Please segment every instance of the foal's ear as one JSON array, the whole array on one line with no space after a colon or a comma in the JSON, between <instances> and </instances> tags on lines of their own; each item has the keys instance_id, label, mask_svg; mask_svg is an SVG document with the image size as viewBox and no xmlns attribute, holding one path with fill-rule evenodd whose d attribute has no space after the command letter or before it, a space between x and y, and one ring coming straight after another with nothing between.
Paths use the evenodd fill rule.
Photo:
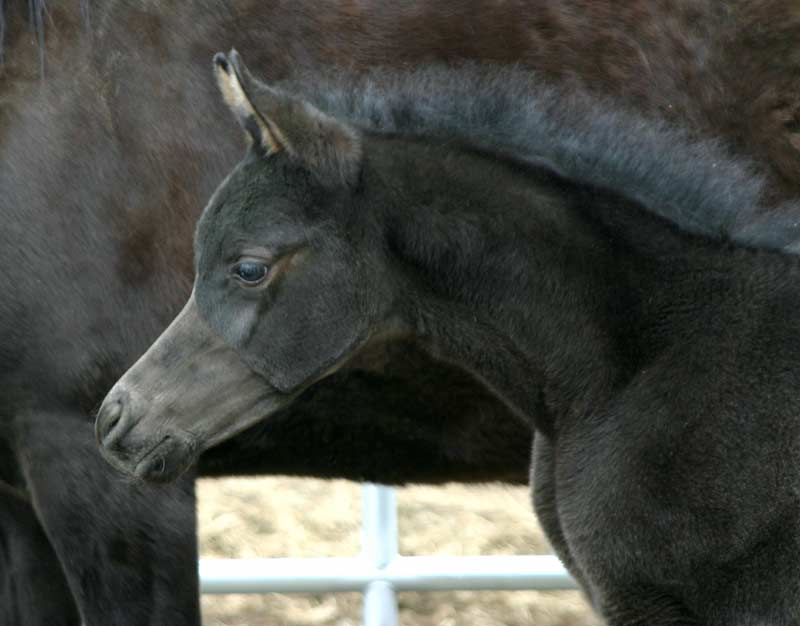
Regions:
<instances>
[{"instance_id":1,"label":"foal's ear","mask_svg":"<svg viewBox=\"0 0 800 626\"><path fill-rule=\"evenodd\" d=\"M325 184L333 185L337 184L354 185L357 181L361 166L361 137L357 130L323 113L307 102L282 92L259 81L252 76L234 49L229 54L217 53L214 58L215 74L224 98L241 125L249 135L257 149L267 155L283 151L301 163Z\"/></svg>"}]
</instances>

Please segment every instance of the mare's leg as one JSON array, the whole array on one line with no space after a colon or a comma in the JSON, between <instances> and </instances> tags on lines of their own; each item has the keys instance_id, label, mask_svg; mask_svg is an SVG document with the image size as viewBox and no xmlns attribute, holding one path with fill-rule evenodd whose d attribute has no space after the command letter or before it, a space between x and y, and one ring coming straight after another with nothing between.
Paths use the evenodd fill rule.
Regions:
<instances>
[{"instance_id":1,"label":"mare's leg","mask_svg":"<svg viewBox=\"0 0 800 626\"><path fill-rule=\"evenodd\" d=\"M200 624L193 477L188 475L173 485L153 485L133 482L115 473L100 456L95 446L93 424L87 416L67 413L40 413L17 417L17 454L36 512L60 560L86 626L136 626L140 625L193 626Z\"/></svg>"},{"instance_id":2,"label":"mare's leg","mask_svg":"<svg viewBox=\"0 0 800 626\"><path fill-rule=\"evenodd\" d=\"M64 576L62 568L28 501L14 490L0 483L0 626L76 626L81 623L78 612Z\"/></svg>"}]
</instances>

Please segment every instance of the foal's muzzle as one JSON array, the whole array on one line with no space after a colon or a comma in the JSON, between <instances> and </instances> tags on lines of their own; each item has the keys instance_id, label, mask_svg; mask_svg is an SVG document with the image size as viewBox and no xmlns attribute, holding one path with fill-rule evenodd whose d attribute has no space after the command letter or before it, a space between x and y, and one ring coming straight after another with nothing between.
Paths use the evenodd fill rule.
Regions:
<instances>
[{"instance_id":1,"label":"foal's muzzle","mask_svg":"<svg viewBox=\"0 0 800 626\"><path fill-rule=\"evenodd\" d=\"M150 436L142 436L135 428L137 415L145 415L148 411L143 407L144 401L135 392L131 393L122 385L118 384L106 398L98 414L95 426L96 439L103 457L114 467L123 472L145 480L161 482L174 480L195 461L197 446L190 435L174 431Z\"/></svg>"},{"instance_id":2,"label":"foal's muzzle","mask_svg":"<svg viewBox=\"0 0 800 626\"><path fill-rule=\"evenodd\" d=\"M203 450L235 435L254 423L268 416L290 401L291 397L279 393L246 365L235 351L226 345L198 315L193 295L180 314L150 348L116 384L103 402L96 421L96 438L104 458L119 470L147 480L165 481L174 479L194 462Z\"/></svg>"}]
</instances>

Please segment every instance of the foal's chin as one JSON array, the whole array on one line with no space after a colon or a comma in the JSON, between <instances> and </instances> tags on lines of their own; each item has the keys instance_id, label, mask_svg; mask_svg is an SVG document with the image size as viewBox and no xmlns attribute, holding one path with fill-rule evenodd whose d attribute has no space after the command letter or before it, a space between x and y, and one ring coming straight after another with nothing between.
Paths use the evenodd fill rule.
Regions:
<instances>
[{"instance_id":1,"label":"foal's chin","mask_svg":"<svg viewBox=\"0 0 800 626\"><path fill-rule=\"evenodd\" d=\"M116 447L110 448L100 444L99 448L102 456L109 464L122 473L138 479L154 482L170 482L175 480L193 465L199 459L201 447L190 437L182 433L165 433L157 437L143 442L134 449Z\"/></svg>"}]
</instances>

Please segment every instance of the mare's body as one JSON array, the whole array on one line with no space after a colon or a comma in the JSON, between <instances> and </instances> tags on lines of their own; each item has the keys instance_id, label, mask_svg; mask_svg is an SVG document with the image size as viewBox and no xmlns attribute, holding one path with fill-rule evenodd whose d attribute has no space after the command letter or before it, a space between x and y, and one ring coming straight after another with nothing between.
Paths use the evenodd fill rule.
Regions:
<instances>
[{"instance_id":1,"label":"mare's body","mask_svg":"<svg viewBox=\"0 0 800 626\"><path fill-rule=\"evenodd\" d=\"M242 151L236 137L211 121L227 115L206 77L210 54L229 41L254 54L250 64L274 79L299 71L479 59L522 64L541 72L542 78L616 96L634 108L685 124L694 134L721 136L733 151L755 158L767 172L776 201L797 194L797 62L782 51L796 40L796 10L785 2L743 2L721 9L702 1L665 5L637 1L621 16L618 4L593 1L513 3L478 2L422 3L409 10L392 4L238 2L233 4L121 1L106 3L63 0L46 4L43 57L39 56L38 37L25 28L29 8L17 2L5 2L5 51L0 88L0 269L0 475L29 499L8 500L6 511L26 507L27 514L9 518L40 521L41 528L24 527L42 572L65 570L70 587L49 585L43 594L35 576L18 584L27 593L1 604L16 609L11 624L53 623L34 614L27 597L48 598L57 610L77 599L86 624L197 623L197 597L192 575L195 552L193 498L188 477L181 488L135 488L106 472L95 453L90 416L110 386L156 337L185 301L192 279L191 235L204 201ZM292 410L207 454L200 463L203 473L278 472L401 482L405 480L525 480L529 451L528 425L503 419L508 410L469 376L413 353L408 361L394 359L387 372L344 372ZM20 529L4 525L4 533L21 537ZM30 562L3 571L31 571ZM76 613L63 612L65 623L75 623ZM467 426L484 435L464 438ZM420 380L419 369L433 372Z\"/></svg>"}]
</instances>

